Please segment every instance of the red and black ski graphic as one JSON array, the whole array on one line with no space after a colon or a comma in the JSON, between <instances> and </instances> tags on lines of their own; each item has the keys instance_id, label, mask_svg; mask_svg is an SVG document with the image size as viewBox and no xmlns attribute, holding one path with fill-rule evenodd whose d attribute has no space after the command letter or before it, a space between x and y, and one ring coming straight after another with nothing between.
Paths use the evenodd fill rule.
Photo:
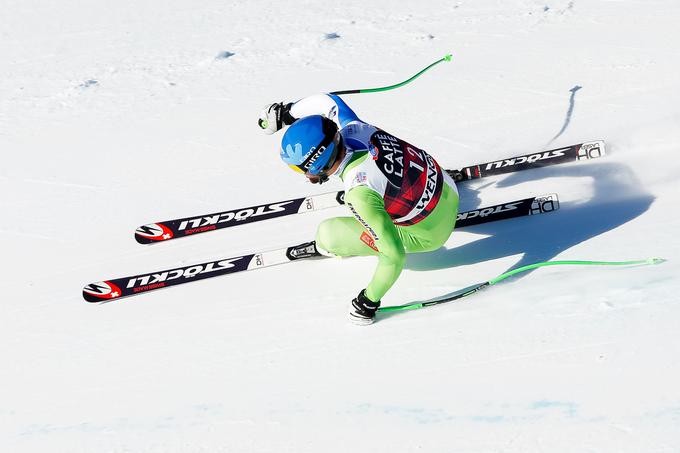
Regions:
<instances>
[{"instance_id":1,"label":"red and black ski graphic","mask_svg":"<svg viewBox=\"0 0 680 453\"><path fill-rule=\"evenodd\" d=\"M144 225L137 228L135 232L135 239L142 244L149 244L197 234L238 225L306 212L344 204L344 191L313 196L242 208L226 211L170 220Z\"/></svg>"}]
</instances>

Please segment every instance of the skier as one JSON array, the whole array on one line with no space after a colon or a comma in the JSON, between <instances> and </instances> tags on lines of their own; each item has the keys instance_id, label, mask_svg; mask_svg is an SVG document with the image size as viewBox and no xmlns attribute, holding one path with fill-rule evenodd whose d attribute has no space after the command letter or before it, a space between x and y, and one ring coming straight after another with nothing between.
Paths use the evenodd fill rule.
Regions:
<instances>
[{"instance_id":1,"label":"skier","mask_svg":"<svg viewBox=\"0 0 680 453\"><path fill-rule=\"evenodd\" d=\"M318 227L315 240L315 254L329 256L378 256L378 264L371 281L351 302L349 317L354 324L365 325L372 324L382 298L397 280L404 266L406 253L428 252L438 249L446 242L454 228L458 209L458 191L453 180L429 154L382 130L359 119L341 98L331 93L307 97L293 103L275 103L266 105L257 123L265 133L271 134L289 125L282 139L280 158L294 170L305 175L310 182L321 184L334 174L344 182L345 202L354 217L338 217L325 220Z\"/></svg>"}]
</instances>

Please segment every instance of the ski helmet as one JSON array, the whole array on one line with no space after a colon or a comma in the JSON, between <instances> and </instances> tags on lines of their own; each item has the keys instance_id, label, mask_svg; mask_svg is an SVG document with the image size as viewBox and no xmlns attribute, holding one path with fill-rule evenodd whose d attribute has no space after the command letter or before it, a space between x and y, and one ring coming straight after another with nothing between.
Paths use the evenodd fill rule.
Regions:
<instances>
[{"instance_id":1,"label":"ski helmet","mask_svg":"<svg viewBox=\"0 0 680 453\"><path fill-rule=\"evenodd\" d=\"M288 128L282 139L280 158L294 170L300 173L324 177L326 176L325 172L335 163L341 144L342 137L335 122L320 115L313 115L299 119Z\"/></svg>"}]
</instances>

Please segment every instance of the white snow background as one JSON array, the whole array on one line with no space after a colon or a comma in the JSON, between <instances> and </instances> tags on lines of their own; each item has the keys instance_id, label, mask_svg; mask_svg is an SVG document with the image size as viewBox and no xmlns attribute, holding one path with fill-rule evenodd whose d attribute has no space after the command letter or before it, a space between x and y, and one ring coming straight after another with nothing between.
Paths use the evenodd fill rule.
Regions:
<instances>
[{"instance_id":1,"label":"white snow background","mask_svg":"<svg viewBox=\"0 0 680 453\"><path fill-rule=\"evenodd\" d=\"M680 452L680 213L680 88L680 1L544 0L279 2L119 0L0 0L0 451L6 452ZM595 139L607 140L609 156L597 161L534 170L460 186L462 210L556 191L562 200L561 211L455 232L443 250L409 258L405 272L382 303L389 306L438 296L493 277L518 264L554 259L621 260L661 257L670 261L658 266L626 268L558 267L539 269L455 303L387 316L365 329L346 321L347 303L366 285L376 263L370 258L304 262L196 282L103 305L84 303L80 290L87 283L280 247L311 239L321 219L348 213L341 208L227 229L154 246L140 246L132 237L137 225L340 189L339 181L314 187L279 162L279 135L265 136L255 122L262 105L335 90L380 86L399 82L451 51L455 58L396 91L344 97L361 118L431 152L445 168L452 168Z\"/></svg>"}]
</instances>

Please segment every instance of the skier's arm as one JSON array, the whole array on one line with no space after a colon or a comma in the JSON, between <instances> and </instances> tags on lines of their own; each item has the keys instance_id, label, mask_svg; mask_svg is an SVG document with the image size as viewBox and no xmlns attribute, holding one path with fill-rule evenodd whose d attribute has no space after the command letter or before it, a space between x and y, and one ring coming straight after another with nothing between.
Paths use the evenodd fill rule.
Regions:
<instances>
[{"instance_id":1,"label":"skier's arm","mask_svg":"<svg viewBox=\"0 0 680 453\"><path fill-rule=\"evenodd\" d=\"M321 115L334 121L338 124L339 128L343 128L349 123L353 121L361 121L357 116L339 96L331 94L319 94L306 97L294 103L290 108L290 115L296 119L312 115Z\"/></svg>"},{"instance_id":2,"label":"skier's arm","mask_svg":"<svg viewBox=\"0 0 680 453\"><path fill-rule=\"evenodd\" d=\"M397 280L403 268L405 260L405 254L404 247L396 227L385 209L383 198L376 192L365 186L357 186L347 192L345 201L357 219L373 237L376 247L379 251L378 256L379 260L378 265L372 278L364 293L369 299L375 302L379 301Z\"/></svg>"},{"instance_id":3,"label":"skier's arm","mask_svg":"<svg viewBox=\"0 0 680 453\"><path fill-rule=\"evenodd\" d=\"M294 122L300 118L312 115L321 115L334 121L341 128L354 121L361 121L357 116L341 98L336 95L328 94L320 94L307 97L293 103L275 103L267 105L262 111L258 120L258 124L265 133L271 134Z\"/></svg>"}]
</instances>

